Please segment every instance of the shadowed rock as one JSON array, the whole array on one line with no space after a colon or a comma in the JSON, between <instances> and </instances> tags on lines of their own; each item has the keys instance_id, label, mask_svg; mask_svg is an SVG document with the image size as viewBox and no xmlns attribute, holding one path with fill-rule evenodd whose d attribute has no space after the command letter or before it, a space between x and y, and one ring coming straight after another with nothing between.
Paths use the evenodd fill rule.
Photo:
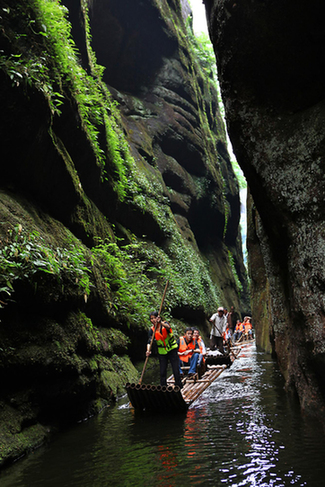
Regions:
<instances>
[{"instance_id":1,"label":"shadowed rock","mask_svg":"<svg viewBox=\"0 0 325 487\"><path fill-rule=\"evenodd\" d=\"M324 102L325 70L324 5L320 2L286 2L276 1L242 2L206 0L210 34L215 48L230 137L238 160L246 176L253 200L250 205L250 216L248 242L253 296L252 311L257 323L257 340L266 348L268 335L273 350L276 354L288 387L296 390L303 408L324 420L325 362L324 332L325 300L324 296L325 282L324 251L325 247L324 166L323 162L325 142L324 134L325 106Z\"/></svg>"}]
</instances>

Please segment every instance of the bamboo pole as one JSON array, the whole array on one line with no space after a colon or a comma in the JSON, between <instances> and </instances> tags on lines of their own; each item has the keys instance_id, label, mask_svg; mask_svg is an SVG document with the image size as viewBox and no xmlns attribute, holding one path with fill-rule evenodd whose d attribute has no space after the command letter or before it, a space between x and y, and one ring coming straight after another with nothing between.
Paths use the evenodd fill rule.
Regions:
<instances>
[{"instance_id":1,"label":"bamboo pole","mask_svg":"<svg viewBox=\"0 0 325 487\"><path fill-rule=\"evenodd\" d=\"M240 343L240 342L242 339L244 335L244 334L243 332L239 340L236 342L234 343L236 344Z\"/></svg>"},{"instance_id":2,"label":"bamboo pole","mask_svg":"<svg viewBox=\"0 0 325 487\"><path fill-rule=\"evenodd\" d=\"M169 284L169 280L167 280L161 303L158 315L159 318L160 316L165 298L167 290ZM139 384L141 384L147 364L149 357L149 355L147 355L139 382ZM153 332L149 348L148 352L149 351L150 353L152 346L155 335L155 332L157 327L157 321Z\"/></svg>"}]
</instances>

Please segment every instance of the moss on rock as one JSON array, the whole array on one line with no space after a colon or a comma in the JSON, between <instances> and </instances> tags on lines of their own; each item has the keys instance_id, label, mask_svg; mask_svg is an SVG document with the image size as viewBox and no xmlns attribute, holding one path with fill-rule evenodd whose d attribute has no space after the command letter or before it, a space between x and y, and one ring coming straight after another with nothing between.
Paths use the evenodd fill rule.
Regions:
<instances>
[{"instance_id":1,"label":"moss on rock","mask_svg":"<svg viewBox=\"0 0 325 487\"><path fill-rule=\"evenodd\" d=\"M225 207L237 208L226 202L225 186L231 194L239 190L234 181L224 184L233 177L226 151L217 149L225 145L225 132L218 112L216 94L203 72L191 46L179 2L143 2L135 12L133 0L121 9L121 1L95 2L90 13L84 0L79 11L71 1L20 0L13 5L4 1L0 37L4 47L0 56L0 100L4 115L0 120L4 166L0 194L0 339L0 374L6 378L0 396L3 405L5 429L2 459L13 459L41 442L52 427L89 416L116 399L126 382L137 380L137 372L131 360L142 360L147 336L148 312L159 307L166 280L171 280L163 312L172 321L176 333L181 331L186 323L199 324L203 331L207 330L206 317L220 304L242 306L228 257ZM115 29L101 28L100 22L121 23L124 38L132 38L135 24L149 20L157 29L139 29L141 42L133 44L135 56L126 49L116 64L116 49L102 49L103 44L123 47ZM126 26L127 16L134 13L139 16ZM79 32L80 45L76 46L72 35ZM143 43L143 35L149 35L150 43ZM242 257L233 250L238 265ZM245 287L247 278L240 276ZM238 225L232 232L238 235Z\"/></svg>"}]
</instances>

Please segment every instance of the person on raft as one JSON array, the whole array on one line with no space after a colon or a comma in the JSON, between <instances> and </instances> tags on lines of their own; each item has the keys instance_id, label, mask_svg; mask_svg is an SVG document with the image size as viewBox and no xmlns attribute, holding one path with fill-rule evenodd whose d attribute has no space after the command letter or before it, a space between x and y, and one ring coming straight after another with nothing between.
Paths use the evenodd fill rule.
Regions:
<instances>
[{"instance_id":1,"label":"person on raft","mask_svg":"<svg viewBox=\"0 0 325 487\"><path fill-rule=\"evenodd\" d=\"M168 360L170 361L174 377L175 384L182 388L182 385L179 368L178 345L172 331L171 325L167 322L162 320L157 311L153 311L149 316L152 325L150 329L149 329L146 356L151 355L150 346L153 333L155 332L154 338L158 349L158 355L160 367L160 386L167 386L167 372Z\"/></svg>"},{"instance_id":2,"label":"person on raft","mask_svg":"<svg viewBox=\"0 0 325 487\"><path fill-rule=\"evenodd\" d=\"M178 348L180 375L184 374L181 368L183 366L189 366L188 376L194 376L196 373L198 361L200 353L200 349L198 343L193 338L193 332L192 328L188 327L185 331L185 335L177 340Z\"/></svg>"},{"instance_id":3,"label":"person on raft","mask_svg":"<svg viewBox=\"0 0 325 487\"><path fill-rule=\"evenodd\" d=\"M199 367L198 368L204 363L206 352L207 354L206 347L202 338L199 333L199 330L195 327L192 328L193 332L193 339L196 340L197 343L200 349L200 352L197 365Z\"/></svg>"},{"instance_id":4,"label":"person on raft","mask_svg":"<svg viewBox=\"0 0 325 487\"><path fill-rule=\"evenodd\" d=\"M232 336L230 326L229 328L229 324L227 321L227 326L225 331L223 335L224 344L228 346L232 345L231 344L231 340Z\"/></svg>"},{"instance_id":5,"label":"person on raft","mask_svg":"<svg viewBox=\"0 0 325 487\"><path fill-rule=\"evenodd\" d=\"M251 319L250 317L245 317L244 323L243 323L245 331L244 331L246 340L247 339L252 339L253 337L253 333Z\"/></svg>"},{"instance_id":6,"label":"person on raft","mask_svg":"<svg viewBox=\"0 0 325 487\"><path fill-rule=\"evenodd\" d=\"M224 354L223 341L223 335L226 329L227 324L227 320L224 314L224 307L219 307L216 314L214 313L209 320L212 324L210 335L210 349L215 351L216 347L222 354Z\"/></svg>"},{"instance_id":7,"label":"person on raft","mask_svg":"<svg viewBox=\"0 0 325 487\"><path fill-rule=\"evenodd\" d=\"M237 320L236 329L235 327L235 332L233 335L233 341L235 342L240 340L245 330L244 324L239 321L241 320Z\"/></svg>"}]
</instances>

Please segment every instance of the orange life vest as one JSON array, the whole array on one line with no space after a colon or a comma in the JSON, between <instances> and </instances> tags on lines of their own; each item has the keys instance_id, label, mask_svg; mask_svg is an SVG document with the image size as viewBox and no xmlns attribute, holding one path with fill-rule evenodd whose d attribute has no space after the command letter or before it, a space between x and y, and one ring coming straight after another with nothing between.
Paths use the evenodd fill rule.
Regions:
<instances>
[{"instance_id":1,"label":"orange life vest","mask_svg":"<svg viewBox=\"0 0 325 487\"><path fill-rule=\"evenodd\" d=\"M240 323L236 325L236 327L235 331L239 332L238 331L244 332L245 329L243 323Z\"/></svg>"},{"instance_id":2,"label":"orange life vest","mask_svg":"<svg viewBox=\"0 0 325 487\"><path fill-rule=\"evenodd\" d=\"M245 325L245 331L246 333L250 330L252 329L252 324L250 322L246 322Z\"/></svg>"},{"instance_id":3,"label":"orange life vest","mask_svg":"<svg viewBox=\"0 0 325 487\"><path fill-rule=\"evenodd\" d=\"M188 345L184 337L181 337L179 343L179 347L178 351L181 352L188 350L194 350L195 346L195 342L192 340ZM187 363L192 355L193 355L193 351L192 352L186 355L180 355L179 357L182 361Z\"/></svg>"},{"instance_id":4,"label":"orange life vest","mask_svg":"<svg viewBox=\"0 0 325 487\"><path fill-rule=\"evenodd\" d=\"M231 337L230 332L229 326L227 324L227 327L224 333L223 334L223 339L226 341Z\"/></svg>"}]
</instances>

